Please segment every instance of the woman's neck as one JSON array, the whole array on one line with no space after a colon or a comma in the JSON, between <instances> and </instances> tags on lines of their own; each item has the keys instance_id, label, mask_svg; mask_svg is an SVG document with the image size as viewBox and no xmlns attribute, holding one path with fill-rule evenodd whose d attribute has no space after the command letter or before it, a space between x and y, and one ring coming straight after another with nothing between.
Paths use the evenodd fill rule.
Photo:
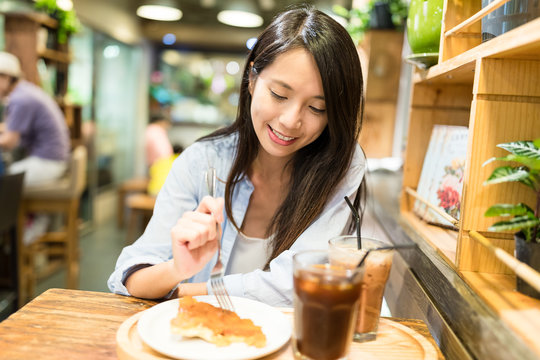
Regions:
<instances>
[{"instance_id":1,"label":"woman's neck","mask_svg":"<svg viewBox=\"0 0 540 360\"><path fill-rule=\"evenodd\" d=\"M260 179L264 179L268 181L284 183L288 183L290 179L291 169L290 158L279 158L271 156L262 150L261 149L251 166L250 173L250 177L257 177Z\"/></svg>"},{"instance_id":2,"label":"woman's neck","mask_svg":"<svg viewBox=\"0 0 540 360\"><path fill-rule=\"evenodd\" d=\"M258 156L251 165L249 173L249 177L254 187L241 229L246 236L258 238L265 238L271 235L270 230L271 223L273 218L289 192L291 168L286 160L268 156L259 152Z\"/></svg>"}]
</instances>

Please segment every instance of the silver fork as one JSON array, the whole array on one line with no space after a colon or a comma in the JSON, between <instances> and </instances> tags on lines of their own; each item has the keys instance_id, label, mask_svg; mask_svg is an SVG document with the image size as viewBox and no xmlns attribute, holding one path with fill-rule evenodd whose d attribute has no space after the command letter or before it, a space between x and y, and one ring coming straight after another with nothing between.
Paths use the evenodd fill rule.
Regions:
<instances>
[{"instance_id":1,"label":"silver fork","mask_svg":"<svg viewBox=\"0 0 540 360\"><path fill-rule=\"evenodd\" d=\"M220 242L218 239L217 261L211 272L210 279L212 290L221 308L232 311L234 311L234 307L225 287L223 282L224 268L221 260L220 247L221 249ZM216 187L216 179L217 181L216 171L213 167L209 167L205 175L208 192L211 197L215 197ZM216 232L219 228L219 224L216 224Z\"/></svg>"}]
</instances>

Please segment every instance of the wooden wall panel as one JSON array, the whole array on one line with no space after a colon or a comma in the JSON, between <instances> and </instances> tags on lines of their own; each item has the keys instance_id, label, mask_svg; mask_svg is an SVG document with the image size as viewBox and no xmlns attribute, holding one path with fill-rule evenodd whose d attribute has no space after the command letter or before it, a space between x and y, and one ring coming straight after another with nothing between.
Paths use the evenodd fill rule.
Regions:
<instances>
[{"instance_id":1,"label":"wooden wall panel","mask_svg":"<svg viewBox=\"0 0 540 360\"><path fill-rule=\"evenodd\" d=\"M366 86L365 91L365 107L363 127L359 141L368 158L382 158L392 156L397 100L399 86L401 63L401 54L404 36L403 32L391 30L372 30L367 33L361 45L365 59L361 59L363 63L363 69L367 69L367 73L363 74Z\"/></svg>"},{"instance_id":2,"label":"wooden wall panel","mask_svg":"<svg viewBox=\"0 0 540 360\"><path fill-rule=\"evenodd\" d=\"M527 60L500 59L494 58L492 59L482 59L479 65L479 74L478 81L474 90L474 94L488 96L492 95L499 96L503 95L512 96L520 96L525 97L522 99L518 98L510 99L519 102L535 101L540 103L540 99L533 98L540 98L540 58L535 61Z\"/></svg>"},{"instance_id":3,"label":"wooden wall panel","mask_svg":"<svg viewBox=\"0 0 540 360\"><path fill-rule=\"evenodd\" d=\"M374 30L367 32L363 47L368 55L369 59L368 64L367 78L366 101L368 103L372 101L386 101L391 102L395 105L397 101L399 86L401 63L401 54L404 37L404 33L400 31L388 30Z\"/></svg>"},{"instance_id":4,"label":"wooden wall panel","mask_svg":"<svg viewBox=\"0 0 540 360\"><path fill-rule=\"evenodd\" d=\"M38 58L36 53L37 45L36 35L40 25L28 17L13 14L5 17L5 23L4 27L5 33L5 51L12 53L19 58L25 79L39 85L40 83L37 67L37 62Z\"/></svg>"},{"instance_id":5,"label":"wooden wall panel","mask_svg":"<svg viewBox=\"0 0 540 360\"><path fill-rule=\"evenodd\" d=\"M457 266L460 271L472 271L499 274L513 274L515 273L511 270L499 260L495 256L476 240L470 238L467 231L463 231L460 235L460 246L458 247L457 262L458 260ZM513 255L514 251L514 239L494 238L488 239L496 246Z\"/></svg>"},{"instance_id":6,"label":"wooden wall panel","mask_svg":"<svg viewBox=\"0 0 540 360\"><path fill-rule=\"evenodd\" d=\"M382 158L391 156L393 147L393 139L396 111L396 107L394 103L388 102L371 102L366 104L361 133L360 132L359 142L366 154L370 158Z\"/></svg>"},{"instance_id":7,"label":"wooden wall panel","mask_svg":"<svg viewBox=\"0 0 540 360\"><path fill-rule=\"evenodd\" d=\"M455 334L450 328L414 275L409 269L406 263L400 255L396 253L393 259L392 270L385 291L385 298L392 314L392 316L397 317L421 319L427 324L431 333L447 360L467 360L472 359Z\"/></svg>"},{"instance_id":8,"label":"wooden wall panel","mask_svg":"<svg viewBox=\"0 0 540 360\"><path fill-rule=\"evenodd\" d=\"M467 161L463 188L464 192L462 199L462 229L469 230L486 231L489 226L495 219L482 216L488 207L497 203L516 203L521 201L533 206L534 198L532 190L523 185L518 183L500 184L484 186L484 182L495 168L503 164L495 161L483 167L484 162L492 157L500 157L509 153L495 146L501 143L519 140L533 139L540 137L540 103L526 103L478 100L475 104L474 120L471 125L469 136L472 140L469 144L469 157ZM515 122L511 119L521 119Z\"/></svg>"},{"instance_id":9,"label":"wooden wall panel","mask_svg":"<svg viewBox=\"0 0 540 360\"><path fill-rule=\"evenodd\" d=\"M461 109L469 111L473 97L473 88L472 84L443 84L438 83L434 84L415 84L411 105L414 107L426 106L431 107L450 107L456 109Z\"/></svg>"}]
</instances>

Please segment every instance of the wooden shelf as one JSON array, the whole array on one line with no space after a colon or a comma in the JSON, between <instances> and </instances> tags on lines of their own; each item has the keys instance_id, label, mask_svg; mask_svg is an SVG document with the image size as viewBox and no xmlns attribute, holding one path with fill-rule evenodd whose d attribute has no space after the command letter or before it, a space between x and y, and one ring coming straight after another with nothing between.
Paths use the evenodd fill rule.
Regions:
<instances>
[{"instance_id":1,"label":"wooden shelf","mask_svg":"<svg viewBox=\"0 0 540 360\"><path fill-rule=\"evenodd\" d=\"M8 13L4 12L0 12L0 13L5 14L9 14L10 17L16 18L27 19L32 21L36 23L55 30L58 26L58 21L43 13L37 12L10 12Z\"/></svg>"},{"instance_id":2,"label":"wooden shelf","mask_svg":"<svg viewBox=\"0 0 540 360\"><path fill-rule=\"evenodd\" d=\"M478 46L426 70L416 72L413 81L416 83L426 82L439 83L472 83L474 79L474 72L477 59L484 58L508 58L536 60L540 59L540 18L532 21L502 35L483 43Z\"/></svg>"},{"instance_id":3,"label":"wooden shelf","mask_svg":"<svg viewBox=\"0 0 540 360\"><path fill-rule=\"evenodd\" d=\"M472 16L468 18L464 21L444 33L444 37L457 36L466 32L462 31L468 28L479 21L485 16L490 13L502 6L510 0L495 0L488 5L484 7L479 11Z\"/></svg>"},{"instance_id":4,"label":"wooden shelf","mask_svg":"<svg viewBox=\"0 0 540 360\"><path fill-rule=\"evenodd\" d=\"M435 225L431 225L420 219L412 212L402 212L401 216L403 221L405 221L410 227L414 231L419 235L439 253L450 265L455 267L456 259L457 238L458 234L456 231L448 230Z\"/></svg>"},{"instance_id":5,"label":"wooden shelf","mask_svg":"<svg viewBox=\"0 0 540 360\"><path fill-rule=\"evenodd\" d=\"M515 290L515 275L492 274L464 271L460 273L462 277L466 282L497 314L511 328L524 339L528 346L532 349L540 356L540 343L537 339L540 332L540 301L524 295Z\"/></svg>"},{"instance_id":6,"label":"wooden shelf","mask_svg":"<svg viewBox=\"0 0 540 360\"><path fill-rule=\"evenodd\" d=\"M69 64L71 61L71 55L68 53L56 50L48 49L43 49L38 52L39 56L47 60L53 61L58 63Z\"/></svg>"},{"instance_id":7,"label":"wooden shelf","mask_svg":"<svg viewBox=\"0 0 540 360\"><path fill-rule=\"evenodd\" d=\"M509 233L487 233L494 220L483 215L492 204L525 202L531 207L534 200L531 190L518 184L483 185L497 164L483 165L488 158L505 156L505 152L496 146L502 143L540 137L540 88L537 81L540 76L540 17L488 41L482 43L480 18L488 11L481 9L481 1L464 2L457 0L445 0L439 54L440 63L426 70L417 69L413 77L410 108L409 135L403 168L402 194L400 206L400 218L406 230L412 233L417 240L433 247L443 260L469 287L486 309L493 312L515 337L512 341L529 349L535 357L540 357L540 343L536 340L540 329L540 301L515 291L515 276L511 269L498 259L503 255L493 252L469 236L472 230L490 237L490 243L512 255L515 242ZM435 125L460 125L469 127L458 231L454 232L427 224L412 212L414 202L409 199L406 189L417 187L432 130ZM475 343L492 341L489 335L474 340ZM505 0L499 0L492 7L499 6ZM466 333L462 336L478 335ZM441 260L436 256L434 262Z\"/></svg>"}]
</instances>

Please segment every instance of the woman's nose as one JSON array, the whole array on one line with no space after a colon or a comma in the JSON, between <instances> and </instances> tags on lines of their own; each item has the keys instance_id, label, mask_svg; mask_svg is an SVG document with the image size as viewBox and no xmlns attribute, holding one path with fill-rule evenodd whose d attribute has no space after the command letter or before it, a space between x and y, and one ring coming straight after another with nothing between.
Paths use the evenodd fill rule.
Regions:
<instances>
[{"instance_id":1,"label":"woman's nose","mask_svg":"<svg viewBox=\"0 0 540 360\"><path fill-rule=\"evenodd\" d=\"M286 107L280 116L279 120L283 127L289 129L297 129L301 126L302 118L301 106L291 104L291 105Z\"/></svg>"}]
</instances>

